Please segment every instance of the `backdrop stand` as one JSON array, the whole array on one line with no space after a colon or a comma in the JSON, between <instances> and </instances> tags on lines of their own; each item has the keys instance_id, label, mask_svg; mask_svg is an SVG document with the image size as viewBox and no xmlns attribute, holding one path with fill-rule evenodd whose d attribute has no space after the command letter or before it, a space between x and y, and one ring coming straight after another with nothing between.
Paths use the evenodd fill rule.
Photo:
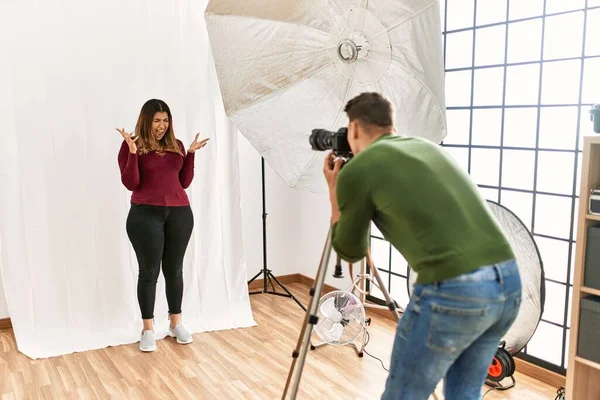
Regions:
<instances>
[{"instance_id":1,"label":"backdrop stand","mask_svg":"<svg viewBox=\"0 0 600 400\"><path fill-rule=\"evenodd\" d=\"M267 268L267 249L266 220L267 216L266 209L265 178L265 162L263 157L261 157L262 196L262 209L263 231L263 269L260 271L252 278L248 281L248 285L262 275L263 277L263 289L259 291L250 292L249 295L260 294L268 294L291 298L305 311L307 311L300 301L272 274L271 270ZM275 281L286 293L277 292L273 281ZM269 290L268 283L270 283L272 290Z\"/></svg>"}]
</instances>

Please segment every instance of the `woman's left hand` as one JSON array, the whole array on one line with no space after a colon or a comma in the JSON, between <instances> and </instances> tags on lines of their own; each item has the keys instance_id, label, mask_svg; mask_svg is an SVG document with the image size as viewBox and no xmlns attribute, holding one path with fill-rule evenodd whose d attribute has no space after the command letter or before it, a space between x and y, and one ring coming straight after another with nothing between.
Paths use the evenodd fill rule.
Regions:
<instances>
[{"instance_id":1,"label":"woman's left hand","mask_svg":"<svg viewBox=\"0 0 600 400\"><path fill-rule=\"evenodd\" d=\"M193 153L197 150L205 146L209 138L203 139L202 140L198 142L199 134L200 133L196 134L195 138L193 142L188 150L188 152Z\"/></svg>"}]
</instances>

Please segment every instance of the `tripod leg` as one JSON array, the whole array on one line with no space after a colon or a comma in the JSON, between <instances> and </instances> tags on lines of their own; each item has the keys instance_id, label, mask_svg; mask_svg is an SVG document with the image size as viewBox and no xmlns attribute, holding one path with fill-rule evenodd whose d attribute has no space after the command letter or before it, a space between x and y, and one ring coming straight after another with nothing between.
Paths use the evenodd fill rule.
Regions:
<instances>
[{"instance_id":1,"label":"tripod leg","mask_svg":"<svg viewBox=\"0 0 600 400\"><path fill-rule=\"evenodd\" d=\"M262 273L262 271L259 272L252 278L248 281L248 285L249 284L258 278Z\"/></svg>"},{"instance_id":2,"label":"tripod leg","mask_svg":"<svg viewBox=\"0 0 600 400\"><path fill-rule=\"evenodd\" d=\"M276 292L275 286L272 279L272 275L269 273L267 276L268 280L268 284L269 282L271 288L273 292Z\"/></svg>"},{"instance_id":3,"label":"tripod leg","mask_svg":"<svg viewBox=\"0 0 600 400\"><path fill-rule=\"evenodd\" d=\"M305 311L307 311L307 310L297 298L282 284L279 281L274 275L271 275L272 278L289 296L291 298ZM273 290L275 291L274 287Z\"/></svg>"},{"instance_id":4,"label":"tripod leg","mask_svg":"<svg viewBox=\"0 0 600 400\"><path fill-rule=\"evenodd\" d=\"M281 399L285 399L289 389L291 399L295 400L297 394L303 368L309 344L313 326L318 322L316 314L319 299L321 294L330 257L331 251L331 228L330 226L317 274L314 286L310 291L311 297L308 308L298 340L296 348L293 353L293 359L288 376L283 394ZM296 368L296 361L298 361L298 367Z\"/></svg>"},{"instance_id":5,"label":"tripod leg","mask_svg":"<svg viewBox=\"0 0 600 400\"><path fill-rule=\"evenodd\" d=\"M394 315L396 322L398 322L400 318L396 309L396 304L389 294L379 274L377 269L374 265L370 256L370 249L367 255L367 262L372 271L373 276L374 276L378 283L379 287L383 294L385 298L387 306Z\"/></svg>"}]
</instances>

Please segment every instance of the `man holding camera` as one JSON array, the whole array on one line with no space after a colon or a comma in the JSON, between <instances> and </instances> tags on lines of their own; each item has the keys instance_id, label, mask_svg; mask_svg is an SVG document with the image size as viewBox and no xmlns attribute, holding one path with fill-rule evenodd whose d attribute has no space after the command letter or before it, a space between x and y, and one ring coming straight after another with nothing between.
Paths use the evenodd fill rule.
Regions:
<instances>
[{"instance_id":1,"label":"man holding camera","mask_svg":"<svg viewBox=\"0 0 600 400\"><path fill-rule=\"evenodd\" d=\"M418 276L410 301L397 327L389 374L382 399L426 400L441 379L445 377L445 399L479 400L488 369L501 339L516 318L521 300L521 281L514 254L508 241L486 203L469 177L440 146L424 139L395 134L393 105L378 93L364 93L349 101L345 108L349 120L347 137L353 156L342 169L342 159L334 160L332 153L325 159L324 174L329 187L332 210L332 241L334 250L347 262L357 262L368 255L371 220L389 242L401 253Z\"/></svg>"}]
</instances>

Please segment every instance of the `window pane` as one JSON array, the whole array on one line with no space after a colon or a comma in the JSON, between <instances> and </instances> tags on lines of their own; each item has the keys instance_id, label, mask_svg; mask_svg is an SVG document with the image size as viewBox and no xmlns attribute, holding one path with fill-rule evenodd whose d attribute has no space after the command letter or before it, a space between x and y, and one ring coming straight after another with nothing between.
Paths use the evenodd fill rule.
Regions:
<instances>
[{"instance_id":1,"label":"window pane","mask_svg":"<svg viewBox=\"0 0 600 400\"><path fill-rule=\"evenodd\" d=\"M568 366L569 352L570 334L570 329L567 329L566 331L566 335L565 358L565 364L561 367L567 368Z\"/></svg>"},{"instance_id":2,"label":"window pane","mask_svg":"<svg viewBox=\"0 0 600 400\"><path fill-rule=\"evenodd\" d=\"M383 237L383 235L379 230L376 225L372 222L371 225L371 234L372 236Z\"/></svg>"},{"instance_id":3,"label":"window pane","mask_svg":"<svg viewBox=\"0 0 600 400\"><path fill-rule=\"evenodd\" d=\"M600 6L600 0L588 0L587 7L588 5L588 8Z\"/></svg>"},{"instance_id":4,"label":"window pane","mask_svg":"<svg viewBox=\"0 0 600 400\"><path fill-rule=\"evenodd\" d=\"M507 105L527 105L538 104L539 74L540 66L537 64L531 65L511 66L507 67L506 102Z\"/></svg>"},{"instance_id":5,"label":"window pane","mask_svg":"<svg viewBox=\"0 0 600 400\"><path fill-rule=\"evenodd\" d=\"M566 283L567 275L566 273L569 260L568 257L569 243L567 242L550 239L542 237L536 236L535 241L540 252L543 263L545 275L547 278Z\"/></svg>"},{"instance_id":6,"label":"window pane","mask_svg":"<svg viewBox=\"0 0 600 400\"><path fill-rule=\"evenodd\" d=\"M500 144L502 113L502 109L473 109L473 115L472 138L472 143L476 145L480 145L499 146Z\"/></svg>"},{"instance_id":7,"label":"window pane","mask_svg":"<svg viewBox=\"0 0 600 400\"><path fill-rule=\"evenodd\" d=\"M444 140L444 144L459 144L468 145L469 143L470 110L447 110L448 135Z\"/></svg>"},{"instance_id":8,"label":"window pane","mask_svg":"<svg viewBox=\"0 0 600 400\"><path fill-rule=\"evenodd\" d=\"M509 18L512 20L525 18L543 15L544 7L544 0L510 0L509 13Z\"/></svg>"},{"instance_id":9,"label":"window pane","mask_svg":"<svg viewBox=\"0 0 600 400\"><path fill-rule=\"evenodd\" d=\"M503 150L502 177L502 187L529 190L533 190L535 158L535 151L513 150Z\"/></svg>"},{"instance_id":10,"label":"window pane","mask_svg":"<svg viewBox=\"0 0 600 400\"><path fill-rule=\"evenodd\" d=\"M515 214L527 228L529 230L531 230L533 195L534 194L518 192L507 190L502 190L501 195L501 204L507 208Z\"/></svg>"},{"instance_id":11,"label":"window pane","mask_svg":"<svg viewBox=\"0 0 600 400\"><path fill-rule=\"evenodd\" d=\"M574 162L574 153L553 152L541 151L538 154L537 183L537 191L552 193L569 194L573 194Z\"/></svg>"},{"instance_id":12,"label":"window pane","mask_svg":"<svg viewBox=\"0 0 600 400\"><path fill-rule=\"evenodd\" d=\"M581 62L580 60L565 61L544 63L543 71L542 94L542 104L578 104L579 93Z\"/></svg>"},{"instance_id":13,"label":"window pane","mask_svg":"<svg viewBox=\"0 0 600 400\"><path fill-rule=\"evenodd\" d=\"M504 121L504 146L523 147L534 148L536 143L537 119L537 108L510 108L505 110Z\"/></svg>"},{"instance_id":14,"label":"window pane","mask_svg":"<svg viewBox=\"0 0 600 400\"><path fill-rule=\"evenodd\" d=\"M501 25L487 28L477 29L475 42L476 46L475 53L475 65L477 66L497 64L504 64L505 42L505 37L506 25Z\"/></svg>"},{"instance_id":15,"label":"window pane","mask_svg":"<svg viewBox=\"0 0 600 400\"><path fill-rule=\"evenodd\" d=\"M371 249L372 259L374 264L378 269L389 270L390 252L390 245L387 241L375 238L371 238Z\"/></svg>"},{"instance_id":16,"label":"window pane","mask_svg":"<svg viewBox=\"0 0 600 400\"><path fill-rule=\"evenodd\" d=\"M578 220L579 208L578 210L579 204L579 198L576 198L574 204L573 206L572 204L573 210L573 216L572 220L573 224L573 231L574 233L572 238L569 239L574 240L575 240L577 235L576 234L578 227Z\"/></svg>"},{"instance_id":17,"label":"window pane","mask_svg":"<svg viewBox=\"0 0 600 400\"><path fill-rule=\"evenodd\" d=\"M576 191L575 195L578 196L580 195L581 178L582 170L581 172L582 160L582 153L578 151L577 164L576 184Z\"/></svg>"},{"instance_id":18,"label":"window pane","mask_svg":"<svg viewBox=\"0 0 600 400\"><path fill-rule=\"evenodd\" d=\"M404 308L408 305L409 299L407 287L407 279L399 277L392 275L391 280L390 288L389 292L393 300L395 300L400 306Z\"/></svg>"},{"instance_id":19,"label":"window pane","mask_svg":"<svg viewBox=\"0 0 600 400\"><path fill-rule=\"evenodd\" d=\"M600 40L597 39L600 38L600 9L595 9L587 12L586 37L586 42L585 55L588 56L596 55L600 55Z\"/></svg>"},{"instance_id":20,"label":"window pane","mask_svg":"<svg viewBox=\"0 0 600 400\"><path fill-rule=\"evenodd\" d=\"M508 45L507 62L512 63L532 61L537 61L540 59L542 39L542 19L537 19L515 23L510 23L508 27ZM522 39L527 37L527 41Z\"/></svg>"},{"instance_id":21,"label":"window pane","mask_svg":"<svg viewBox=\"0 0 600 400\"><path fill-rule=\"evenodd\" d=\"M557 327L542 321L540 321L536 331L527 345L527 353L536 357L552 363L560 366L562 353L562 346L563 328Z\"/></svg>"},{"instance_id":22,"label":"window pane","mask_svg":"<svg viewBox=\"0 0 600 400\"><path fill-rule=\"evenodd\" d=\"M567 305L567 312L568 310L567 319L567 326L569 329L571 325L571 321L572 301L572 296L573 288L571 287L569 287L569 293ZM568 346L568 337L567 339L567 348Z\"/></svg>"},{"instance_id":23,"label":"window pane","mask_svg":"<svg viewBox=\"0 0 600 400\"><path fill-rule=\"evenodd\" d=\"M499 161L500 151L498 150L484 149L471 149L471 178L478 184L497 186L499 181Z\"/></svg>"},{"instance_id":24,"label":"window pane","mask_svg":"<svg viewBox=\"0 0 600 400\"><path fill-rule=\"evenodd\" d=\"M466 172L468 172L468 162L469 153L468 148L449 147L445 147L445 149L456 161L463 169Z\"/></svg>"},{"instance_id":25,"label":"window pane","mask_svg":"<svg viewBox=\"0 0 600 400\"><path fill-rule=\"evenodd\" d=\"M453 30L473 26L474 18L474 0L447 0L447 30Z\"/></svg>"},{"instance_id":26,"label":"window pane","mask_svg":"<svg viewBox=\"0 0 600 400\"><path fill-rule=\"evenodd\" d=\"M442 33L446 31L445 24L445 17L444 19L445 14L445 10L446 2L444 1L439 1L440 10L440 14L441 18L440 19Z\"/></svg>"},{"instance_id":27,"label":"window pane","mask_svg":"<svg viewBox=\"0 0 600 400\"><path fill-rule=\"evenodd\" d=\"M569 279L570 279L570 284L573 284L574 282L574 275L576 252L576 244L575 242L571 245L573 246L571 256L571 267Z\"/></svg>"},{"instance_id":28,"label":"window pane","mask_svg":"<svg viewBox=\"0 0 600 400\"><path fill-rule=\"evenodd\" d=\"M385 300L385 298L383 294L376 285L372 284L369 284L369 294L373 296L378 299ZM389 273L388 273L384 271L379 271L380 276L386 286L386 290L389 280Z\"/></svg>"},{"instance_id":29,"label":"window pane","mask_svg":"<svg viewBox=\"0 0 600 400\"><path fill-rule=\"evenodd\" d=\"M544 59L557 59L581 56L583 33L584 12L577 12L575 13L566 14L546 18L544 38Z\"/></svg>"},{"instance_id":30,"label":"window pane","mask_svg":"<svg viewBox=\"0 0 600 400\"><path fill-rule=\"evenodd\" d=\"M585 8L585 0L546 0L546 14L558 13L560 12L576 10Z\"/></svg>"},{"instance_id":31,"label":"window pane","mask_svg":"<svg viewBox=\"0 0 600 400\"><path fill-rule=\"evenodd\" d=\"M502 105L503 85L504 68L487 68L475 70L474 93L474 100L473 104L477 106Z\"/></svg>"},{"instance_id":32,"label":"window pane","mask_svg":"<svg viewBox=\"0 0 600 400\"><path fill-rule=\"evenodd\" d=\"M582 102L592 104L599 103L600 93L600 58L593 59L588 59L584 61L584 70L583 93ZM586 116L589 122L590 113L589 115L589 107ZM592 123L590 120L590 128Z\"/></svg>"},{"instance_id":33,"label":"window pane","mask_svg":"<svg viewBox=\"0 0 600 400\"><path fill-rule=\"evenodd\" d=\"M587 105L581 107L580 120L579 131L580 129L579 138L579 150L582 150L584 142L583 140L585 136L596 136L593 130L593 123L590 117L591 117L589 112L592 107Z\"/></svg>"},{"instance_id":34,"label":"window pane","mask_svg":"<svg viewBox=\"0 0 600 400\"><path fill-rule=\"evenodd\" d=\"M479 190L480 194L485 198L483 199L490 200L496 202L498 201L498 189L494 189L486 188L479 187Z\"/></svg>"},{"instance_id":35,"label":"window pane","mask_svg":"<svg viewBox=\"0 0 600 400\"><path fill-rule=\"evenodd\" d=\"M571 219L571 207L572 203L570 198L548 195L537 194L536 197L534 233L567 239L569 238Z\"/></svg>"},{"instance_id":36,"label":"window pane","mask_svg":"<svg viewBox=\"0 0 600 400\"><path fill-rule=\"evenodd\" d=\"M492 0L494 1L479 2L477 9L476 22L478 26L483 25L500 22L506 21L507 4L507 0Z\"/></svg>"},{"instance_id":37,"label":"window pane","mask_svg":"<svg viewBox=\"0 0 600 400\"><path fill-rule=\"evenodd\" d=\"M593 122L591 121L589 111L592 108L589 106L582 106L580 113L579 127L578 148L579 152L583 149L584 141L585 136L593 135Z\"/></svg>"},{"instance_id":38,"label":"window pane","mask_svg":"<svg viewBox=\"0 0 600 400\"><path fill-rule=\"evenodd\" d=\"M548 321L563 325L564 319L566 287L567 286L552 282L546 281L546 291L544 312L542 318Z\"/></svg>"},{"instance_id":39,"label":"window pane","mask_svg":"<svg viewBox=\"0 0 600 400\"><path fill-rule=\"evenodd\" d=\"M473 30L468 31L448 34L446 40L446 68L448 69L468 67L472 67L473 47Z\"/></svg>"},{"instance_id":40,"label":"window pane","mask_svg":"<svg viewBox=\"0 0 600 400\"><path fill-rule=\"evenodd\" d=\"M449 72L444 75L446 80L445 85L446 102L448 107L459 106L470 106L471 98L471 71L458 71L454 72Z\"/></svg>"},{"instance_id":41,"label":"window pane","mask_svg":"<svg viewBox=\"0 0 600 400\"><path fill-rule=\"evenodd\" d=\"M578 107L543 107L540 112L540 137L539 146L542 148L568 149L575 149L576 143Z\"/></svg>"},{"instance_id":42,"label":"window pane","mask_svg":"<svg viewBox=\"0 0 600 400\"><path fill-rule=\"evenodd\" d=\"M407 267L408 263L398 250L396 250L392 245L391 249L392 253L392 261L391 268L392 272L405 276L407 275Z\"/></svg>"}]
</instances>

